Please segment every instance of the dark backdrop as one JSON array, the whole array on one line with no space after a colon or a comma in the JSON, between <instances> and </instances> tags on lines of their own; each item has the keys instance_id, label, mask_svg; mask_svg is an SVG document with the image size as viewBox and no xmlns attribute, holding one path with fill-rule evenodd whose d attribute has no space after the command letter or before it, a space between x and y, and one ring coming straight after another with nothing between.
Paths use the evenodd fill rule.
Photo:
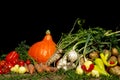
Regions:
<instances>
[{"instance_id":1,"label":"dark backdrop","mask_svg":"<svg viewBox=\"0 0 120 80\"><path fill-rule=\"evenodd\" d=\"M17 12L13 13L5 14L4 13L1 15L0 34L0 51L3 52L8 52L12 50L14 50L14 48L18 46L18 45L21 41L26 40L28 45L31 45L36 42L42 40L45 34L45 31L49 28L53 37L53 40L57 43L61 35L61 33L65 33L69 32L69 31L73 25L75 20L78 18L85 19L86 21L85 25L86 25L85 29L86 28L89 26L93 27L97 27L98 26L103 27L107 29L118 30L120 30L120 16L116 15L92 15L74 14L72 15L66 14L59 15L61 14L56 15L52 14L53 15L47 14L41 14L36 13L32 14L27 12L28 13L20 12L21 13Z\"/></svg>"}]
</instances>

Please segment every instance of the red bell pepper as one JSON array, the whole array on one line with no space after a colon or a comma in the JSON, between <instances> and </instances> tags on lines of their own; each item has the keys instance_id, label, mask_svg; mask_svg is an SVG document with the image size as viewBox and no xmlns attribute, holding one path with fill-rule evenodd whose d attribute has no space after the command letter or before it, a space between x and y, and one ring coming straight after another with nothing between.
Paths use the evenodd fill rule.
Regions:
<instances>
[{"instance_id":1,"label":"red bell pepper","mask_svg":"<svg viewBox=\"0 0 120 80\"><path fill-rule=\"evenodd\" d=\"M12 51L6 55L5 59L6 61L11 63L15 65L17 62L19 58L19 55L16 51Z\"/></svg>"}]
</instances>

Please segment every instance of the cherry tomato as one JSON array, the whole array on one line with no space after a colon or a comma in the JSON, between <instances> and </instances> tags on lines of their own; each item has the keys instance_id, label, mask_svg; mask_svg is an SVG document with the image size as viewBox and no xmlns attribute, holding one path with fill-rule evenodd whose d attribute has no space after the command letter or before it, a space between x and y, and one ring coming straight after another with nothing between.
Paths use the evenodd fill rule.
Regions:
<instances>
[{"instance_id":1,"label":"cherry tomato","mask_svg":"<svg viewBox=\"0 0 120 80\"><path fill-rule=\"evenodd\" d=\"M19 60L18 65L20 66L24 66L25 63L24 60Z\"/></svg>"},{"instance_id":2,"label":"cherry tomato","mask_svg":"<svg viewBox=\"0 0 120 80\"><path fill-rule=\"evenodd\" d=\"M3 68L2 70L4 75L5 74L6 74L10 72L10 69L8 68Z\"/></svg>"},{"instance_id":3,"label":"cherry tomato","mask_svg":"<svg viewBox=\"0 0 120 80\"><path fill-rule=\"evenodd\" d=\"M31 63L31 62L28 58L25 63L27 64L27 65Z\"/></svg>"},{"instance_id":4,"label":"cherry tomato","mask_svg":"<svg viewBox=\"0 0 120 80\"><path fill-rule=\"evenodd\" d=\"M3 74L3 72L1 68L0 70L0 74Z\"/></svg>"},{"instance_id":5,"label":"cherry tomato","mask_svg":"<svg viewBox=\"0 0 120 80\"><path fill-rule=\"evenodd\" d=\"M12 63L8 62L7 61L5 65L6 69L8 69L6 68L11 69L14 65Z\"/></svg>"},{"instance_id":6,"label":"cherry tomato","mask_svg":"<svg viewBox=\"0 0 120 80\"><path fill-rule=\"evenodd\" d=\"M6 62L5 60L1 60L0 63L1 66L4 66Z\"/></svg>"}]
</instances>

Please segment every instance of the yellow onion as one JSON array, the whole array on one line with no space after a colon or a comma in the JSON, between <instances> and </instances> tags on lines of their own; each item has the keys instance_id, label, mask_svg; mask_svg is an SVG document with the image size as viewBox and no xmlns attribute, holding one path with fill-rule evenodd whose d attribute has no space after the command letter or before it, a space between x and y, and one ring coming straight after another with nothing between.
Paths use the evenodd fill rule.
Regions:
<instances>
[{"instance_id":1,"label":"yellow onion","mask_svg":"<svg viewBox=\"0 0 120 80\"><path fill-rule=\"evenodd\" d=\"M77 74L82 75L84 72L82 68L81 69L81 65L79 65L78 67L77 65L76 72Z\"/></svg>"},{"instance_id":2,"label":"yellow onion","mask_svg":"<svg viewBox=\"0 0 120 80\"><path fill-rule=\"evenodd\" d=\"M27 71L25 67L23 66L19 67L18 73L19 72L21 74L23 74Z\"/></svg>"}]
</instances>

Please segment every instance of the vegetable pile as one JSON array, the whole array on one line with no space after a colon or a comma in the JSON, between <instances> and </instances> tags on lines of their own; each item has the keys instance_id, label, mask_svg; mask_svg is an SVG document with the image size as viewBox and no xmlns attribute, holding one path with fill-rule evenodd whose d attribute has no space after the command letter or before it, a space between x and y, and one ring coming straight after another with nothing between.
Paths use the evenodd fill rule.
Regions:
<instances>
[{"instance_id":1,"label":"vegetable pile","mask_svg":"<svg viewBox=\"0 0 120 80\"><path fill-rule=\"evenodd\" d=\"M60 70L61 69L66 71L70 70L74 70L75 73L79 75L83 75L85 74L89 76L95 77L99 77L102 75L106 76L115 75L120 76L120 41L119 37L120 35L120 31L105 30L105 29L99 27L84 29L83 26L84 22L85 24L85 20L82 20L78 18L75 22L72 28L69 33L63 33L61 36L61 37L57 44L53 41L52 36L50 33L50 30L47 30L45 36L42 41L36 42L32 45L31 46L25 45L25 42L21 42L21 44L12 51L10 53L6 54L4 58L1 58L0 63L0 74L7 74L11 72L21 74L28 73L32 74L38 72L36 73L49 72L56 72Z\"/></svg>"}]
</instances>

